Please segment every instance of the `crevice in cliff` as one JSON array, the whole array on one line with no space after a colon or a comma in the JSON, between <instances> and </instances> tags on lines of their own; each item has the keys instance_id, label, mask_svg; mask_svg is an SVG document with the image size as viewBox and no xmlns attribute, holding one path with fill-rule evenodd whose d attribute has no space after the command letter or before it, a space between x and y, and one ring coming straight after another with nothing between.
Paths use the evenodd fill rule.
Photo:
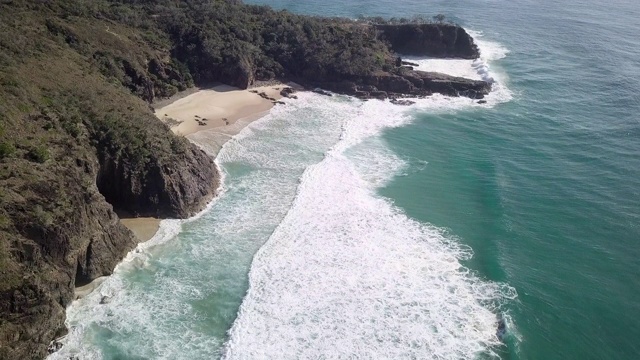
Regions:
<instances>
[{"instance_id":1,"label":"crevice in cliff","mask_svg":"<svg viewBox=\"0 0 640 360\"><path fill-rule=\"evenodd\" d=\"M96 177L96 185L100 193L104 198L113 208L117 214L128 213L127 209L122 205L127 203L126 194L129 193L122 188L123 182L123 169L114 161L109 158L99 160L99 168Z\"/></svg>"},{"instance_id":2,"label":"crevice in cliff","mask_svg":"<svg viewBox=\"0 0 640 360\"><path fill-rule=\"evenodd\" d=\"M89 266L90 256L91 258L91 252L92 242L90 242L88 246L84 255L78 257L75 277L75 288L80 287L89 284L93 279L87 274L87 270Z\"/></svg>"}]
</instances>

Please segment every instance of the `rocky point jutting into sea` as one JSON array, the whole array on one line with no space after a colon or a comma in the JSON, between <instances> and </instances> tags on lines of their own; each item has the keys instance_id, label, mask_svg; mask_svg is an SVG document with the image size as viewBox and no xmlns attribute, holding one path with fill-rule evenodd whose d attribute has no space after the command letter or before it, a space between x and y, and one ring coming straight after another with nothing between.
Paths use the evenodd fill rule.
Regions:
<instances>
[{"instance_id":1,"label":"rocky point jutting into sea","mask_svg":"<svg viewBox=\"0 0 640 360\"><path fill-rule=\"evenodd\" d=\"M0 356L4 359L35 359L45 357L49 343L65 333L65 309L74 298L74 288L111 273L115 265L138 243L131 231L124 227L115 212L163 218L186 218L201 210L214 197L221 178L210 157L183 137L176 136L154 116L148 104L189 88L219 82L245 88L264 80L295 81L308 88L317 87L365 99L378 98L424 97L436 93L480 99L492 89L489 82L415 70L398 58L398 53L471 59L480 55L471 37L459 26L442 23L416 24L366 24L349 20L307 17L231 1L184 1L190 6L181 6L170 0L145 3L124 3L117 1L65 0L51 3L14 0L0 3L0 221Z\"/></svg>"}]
</instances>

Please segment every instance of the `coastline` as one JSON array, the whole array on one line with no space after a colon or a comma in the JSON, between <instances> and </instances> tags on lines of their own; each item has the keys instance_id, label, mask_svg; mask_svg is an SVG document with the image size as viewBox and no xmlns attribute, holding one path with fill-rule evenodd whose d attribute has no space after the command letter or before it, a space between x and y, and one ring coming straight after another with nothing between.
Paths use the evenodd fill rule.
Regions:
<instances>
[{"instance_id":1,"label":"coastline","mask_svg":"<svg viewBox=\"0 0 640 360\"><path fill-rule=\"evenodd\" d=\"M163 100L152 105L159 120L167 124L176 135L184 136L192 142L199 146L204 145L197 141L199 134L206 131L209 135L207 140L214 143L206 145L207 154L215 157L224 144L246 126L268 114L270 110L282 96L279 91L286 87L293 87L299 90L300 86L296 84L283 84L277 83L243 90L232 86L221 84L206 89L192 88L178 94L171 98ZM139 243L145 243L152 239L160 230L163 219L151 217L144 217L136 218L124 213L119 214L121 223L134 233ZM85 297L100 286L109 276L103 276L81 287L75 288L75 300ZM271 100L260 96L263 92ZM213 131L217 136L210 136Z\"/></svg>"},{"instance_id":2,"label":"coastline","mask_svg":"<svg viewBox=\"0 0 640 360\"><path fill-rule=\"evenodd\" d=\"M288 85L280 84L261 86L244 90L231 86L222 84L210 88L184 92L184 96L178 98L167 104L160 102L155 107L155 115L162 121L169 126L176 135L188 136L203 130L217 129L223 131L230 128L240 120L250 118L254 120L260 117L269 110L282 98L280 91Z\"/></svg>"}]
</instances>

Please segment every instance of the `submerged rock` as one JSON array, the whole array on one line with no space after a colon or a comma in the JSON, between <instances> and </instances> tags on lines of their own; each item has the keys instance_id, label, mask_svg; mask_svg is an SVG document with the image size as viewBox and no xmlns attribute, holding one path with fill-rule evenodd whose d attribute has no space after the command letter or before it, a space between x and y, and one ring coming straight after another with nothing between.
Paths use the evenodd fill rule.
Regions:
<instances>
[{"instance_id":1,"label":"submerged rock","mask_svg":"<svg viewBox=\"0 0 640 360\"><path fill-rule=\"evenodd\" d=\"M293 88L289 87L285 87L280 91L280 95L286 98L298 98L293 95L295 92L295 90Z\"/></svg>"},{"instance_id":2,"label":"submerged rock","mask_svg":"<svg viewBox=\"0 0 640 360\"><path fill-rule=\"evenodd\" d=\"M497 318L497 326L496 335L500 341L503 341L506 334L506 322L502 314L499 314Z\"/></svg>"},{"instance_id":3,"label":"submerged rock","mask_svg":"<svg viewBox=\"0 0 640 360\"><path fill-rule=\"evenodd\" d=\"M404 106L409 106L415 104L415 101L404 99L391 99L390 101L392 104Z\"/></svg>"},{"instance_id":4,"label":"submerged rock","mask_svg":"<svg viewBox=\"0 0 640 360\"><path fill-rule=\"evenodd\" d=\"M332 97L330 96L334 96L331 93L320 88L316 88L312 91L315 93L322 95Z\"/></svg>"}]
</instances>

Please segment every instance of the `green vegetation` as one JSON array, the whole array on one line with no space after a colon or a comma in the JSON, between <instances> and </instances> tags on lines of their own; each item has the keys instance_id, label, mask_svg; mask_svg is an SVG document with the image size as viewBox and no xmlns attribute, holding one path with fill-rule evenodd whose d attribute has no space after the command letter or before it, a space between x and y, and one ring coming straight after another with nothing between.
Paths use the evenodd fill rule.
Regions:
<instances>
[{"instance_id":1,"label":"green vegetation","mask_svg":"<svg viewBox=\"0 0 640 360\"><path fill-rule=\"evenodd\" d=\"M0 141L0 160L6 157L8 157L12 155L15 151L15 147L10 142L6 141L2 141L1 143Z\"/></svg>"},{"instance_id":2,"label":"green vegetation","mask_svg":"<svg viewBox=\"0 0 640 360\"><path fill-rule=\"evenodd\" d=\"M39 163L43 163L49 159L50 157L49 151L48 151L47 147L43 145L38 145L40 146L33 147L28 150L26 155L29 160Z\"/></svg>"}]
</instances>

